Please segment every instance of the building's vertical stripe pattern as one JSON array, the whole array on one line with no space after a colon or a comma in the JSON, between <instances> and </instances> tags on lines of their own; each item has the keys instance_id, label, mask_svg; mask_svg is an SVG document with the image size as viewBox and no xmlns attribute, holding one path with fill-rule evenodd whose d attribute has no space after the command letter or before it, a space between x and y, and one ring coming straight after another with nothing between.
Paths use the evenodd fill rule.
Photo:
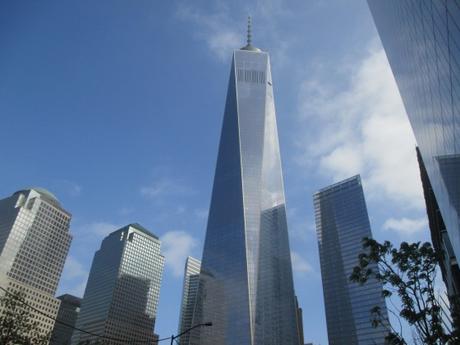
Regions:
<instances>
[{"instance_id":1,"label":"building's vertical stripe pattern","mask_svg":"<svg viewBox=\"0 0 460 345\"><path fill-rule=\"evenodd\" d=\"M362 244L363 237L372 237L361 181L359 175L320 190L314 196L315 216L318 240L329 343L331 345L364 345L383 344L386 331L383 327L373 328L371 322L371 309L376 306L380 307L384 318L388 319L385 302L381 294L383 285L371 277L365 285L360 285L349 280L352 270L358 263L358 255L363 251ZM370 265L370 268L377 269L376 265Z\"/></svg>"}]
</instances>

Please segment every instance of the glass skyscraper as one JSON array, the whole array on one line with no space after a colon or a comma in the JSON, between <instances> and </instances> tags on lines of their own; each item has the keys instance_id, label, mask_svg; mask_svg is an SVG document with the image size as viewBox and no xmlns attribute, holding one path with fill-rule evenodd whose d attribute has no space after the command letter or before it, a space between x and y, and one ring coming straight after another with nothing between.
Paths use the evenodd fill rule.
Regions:
<instances>
[{"instance_id":1,"label":"glass skyscraper","mask_svg":"<svg viewBox=\"0 0 460 345\"><path fill-rule=\"evenodd\" d=\"M95 253L77 322L77 327L102 336L119 339L124 343L137 342L152 343L156 338L154 327L164 264L164 258L160 252L160 239L139 224L130 224L109 234L102 242L101 248ZM72 344L96 339L98 338L75 330L72 337ZM122 342L112 342L117 345Z\"/></svg>"},{"instance_id":2,"label":"glass skyscraper","mask_svg":"<svg viewBox=\"0 0 460 345\"><path fill-rule=\"evenodd\" d=\"M418 160L428 218L432 242L434 248L437 253L441 253L444 254L440 257L439 264L444 282L445 282L447 294L450 299L460 294L460 270L448 237L447 231L435 196L422 158L418 149L417 150L417 156Z\"/></svg>"},{"instance_id":3,"label":"glass skyscraper","mask_svg":"<svg viewBox=\"0 0 460 345\"><path fill-rule=\"evenodd\" d=\"M405 106L406 111L415 135L423 162L448 235L441 239L445 242L441 247L452 248L456 258L452 263L456 265L460 256L460 89L460 5L458 1L428 0L368 0L371 11Z\"/></svg>"},{"instance_id":4,"label":"glass skyscraper","mask_svg":"<svg viewBox=\"0 0 460 345\"><path fill-rule=\"evenodd\" d=\"M193 257L187 257L184 273L184 280L183 287L181 308L178 335L192 327L193 313L195 306L199 283L201 262ZM190 334L186 333L178 339L180 345L188 345L189 343Z\"/></svg>"},{"instance_id":5,"label":"glass skyscraper","mask_svg":"<svg viewBox=\"0 0 460 345\"><path fill-rule=\"evenodd\" d=\"M230 75L222 129L202 261L198 301L195 309L194 324L211 321L214 326L202 328L191 337L191 344L210 345L297 345L299 338L296 322L296 313L283 184L269 55L251 45L249 34L247 46L234 52Z\"/></svg>"},{"instance_id":6,"label":"glass skyscraper","mask_svg":"<svg viewBox=\"0 0 460 345\"><path fill-rule=\"evenodd\" d=\"M349 278L354 268L358 263L358 255L363 252L362 243L363 238L372 236L364 195L359 175L322 189L314 194L315 217L319 249L329 344L334 345L365 345L384 344L387 333L387 329L383 327L374 328L371 323L371 309L377 306L381 308L383 318L388 322L388 318L386 306L382 293L382 284L374 278L370 278L365 284L361 285L351 282ZM369 265L370 269L378 270L377 265Z\"/></svg>"},{"instance_id":7,"label":"glass skyscraper","mask_svg":"<svg viewBox=\"0 0 460 345\"><path fill-rule=\"evenodd\" d=\"M67 211L63 209L58 200L53 194L43 188L33 188L19 191L7 198L0 200L0 286L12 292L23 292L28 304L52 317L56 317L61 302L54 297L71 242L72 237L69 231L71 216ZM49 334L53 329L55 321L45 317L39 313L31 311L34 320L38 323L43 334Z\"/></svg>"}]
</instances>

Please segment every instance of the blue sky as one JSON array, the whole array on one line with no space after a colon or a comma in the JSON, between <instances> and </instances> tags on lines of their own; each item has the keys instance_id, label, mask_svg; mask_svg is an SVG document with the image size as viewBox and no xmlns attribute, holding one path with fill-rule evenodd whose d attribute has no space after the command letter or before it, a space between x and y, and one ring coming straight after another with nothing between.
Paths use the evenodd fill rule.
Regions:
<instances>
[{"instance_id":1,"label":"blue sky","mask_svg":"<svg viewBox=\"0 0 460 345\"><path fill-rule=\"evenodd\" d=\"M0 198L28 186L41 186L53 192L73 215L71 230L74 238L58 292L82 295L93 255L105 235L120 226L137 221L161 237L166 262L156 328L162 337L177 332L183 267L187 255L201 257L232 51L244 45L247 15L253 15L253 43L271 54L271 60L287 201L296 293L304 310L305 341L327 345L327 336L311 194L322 187L357 173L362 175L374 236L381 240L421 240L429 238L415 153L415 142L395 84L366 3L360 0L179 1L162 2L149 0L0 1L0 158Z\"/></svg>"}]
</instances>

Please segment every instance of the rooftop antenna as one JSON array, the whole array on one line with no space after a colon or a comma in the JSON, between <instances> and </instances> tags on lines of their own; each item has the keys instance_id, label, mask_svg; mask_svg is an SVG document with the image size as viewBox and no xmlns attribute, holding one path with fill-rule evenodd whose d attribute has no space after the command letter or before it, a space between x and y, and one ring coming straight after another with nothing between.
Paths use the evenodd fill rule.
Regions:
<instances>
[{"instance_id":1,"label":"rooftop antenna","mask_svg":"<svg viewBox=\"0 0 460 345\"><path fill-rule=\"evenodd\" d=\"M248 16L247 33L247 45L250 46L251 46L252 40L252 33L251 31L252 27L251 16Z\"/></svg>"},{"instance_id":2,"label":"rooftop antenna","mask_svg":"<svg viewBox=\"0 0 460 345\"><path fill-rule=\"evenodd\" d=\"M249 51L260 52L260 49L253 46L252 45L252 21L251 16L248 16L247 31L247 42L246 46L242 47L241 50L245 50Z\"/></svg>"}]
</instances>

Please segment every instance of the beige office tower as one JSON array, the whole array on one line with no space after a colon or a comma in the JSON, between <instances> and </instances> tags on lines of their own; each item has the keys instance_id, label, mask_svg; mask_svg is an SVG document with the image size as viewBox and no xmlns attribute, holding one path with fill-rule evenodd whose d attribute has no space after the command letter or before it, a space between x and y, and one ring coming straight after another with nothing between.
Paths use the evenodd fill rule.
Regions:
<instances>
[{"instance_id":1,"label":"beige office tower","mask_svg":"<svg viewBox=\"0 0 460 345\"><path fill-rule=\"evenodd\" d=\"M39 188L33 188L19 191L7 198L0 200L0 286L12 292L24 292L27 303L55 319L61 302L54 297L70 245L72 237L68 230L71 216L67 211L63 209L55 196L46 190ZM53 330L54 320L32 310L33 318L39 322L42 331L45 335ZM2 289L0 295L5 294Z\"/></svg>"}]
</instances>

